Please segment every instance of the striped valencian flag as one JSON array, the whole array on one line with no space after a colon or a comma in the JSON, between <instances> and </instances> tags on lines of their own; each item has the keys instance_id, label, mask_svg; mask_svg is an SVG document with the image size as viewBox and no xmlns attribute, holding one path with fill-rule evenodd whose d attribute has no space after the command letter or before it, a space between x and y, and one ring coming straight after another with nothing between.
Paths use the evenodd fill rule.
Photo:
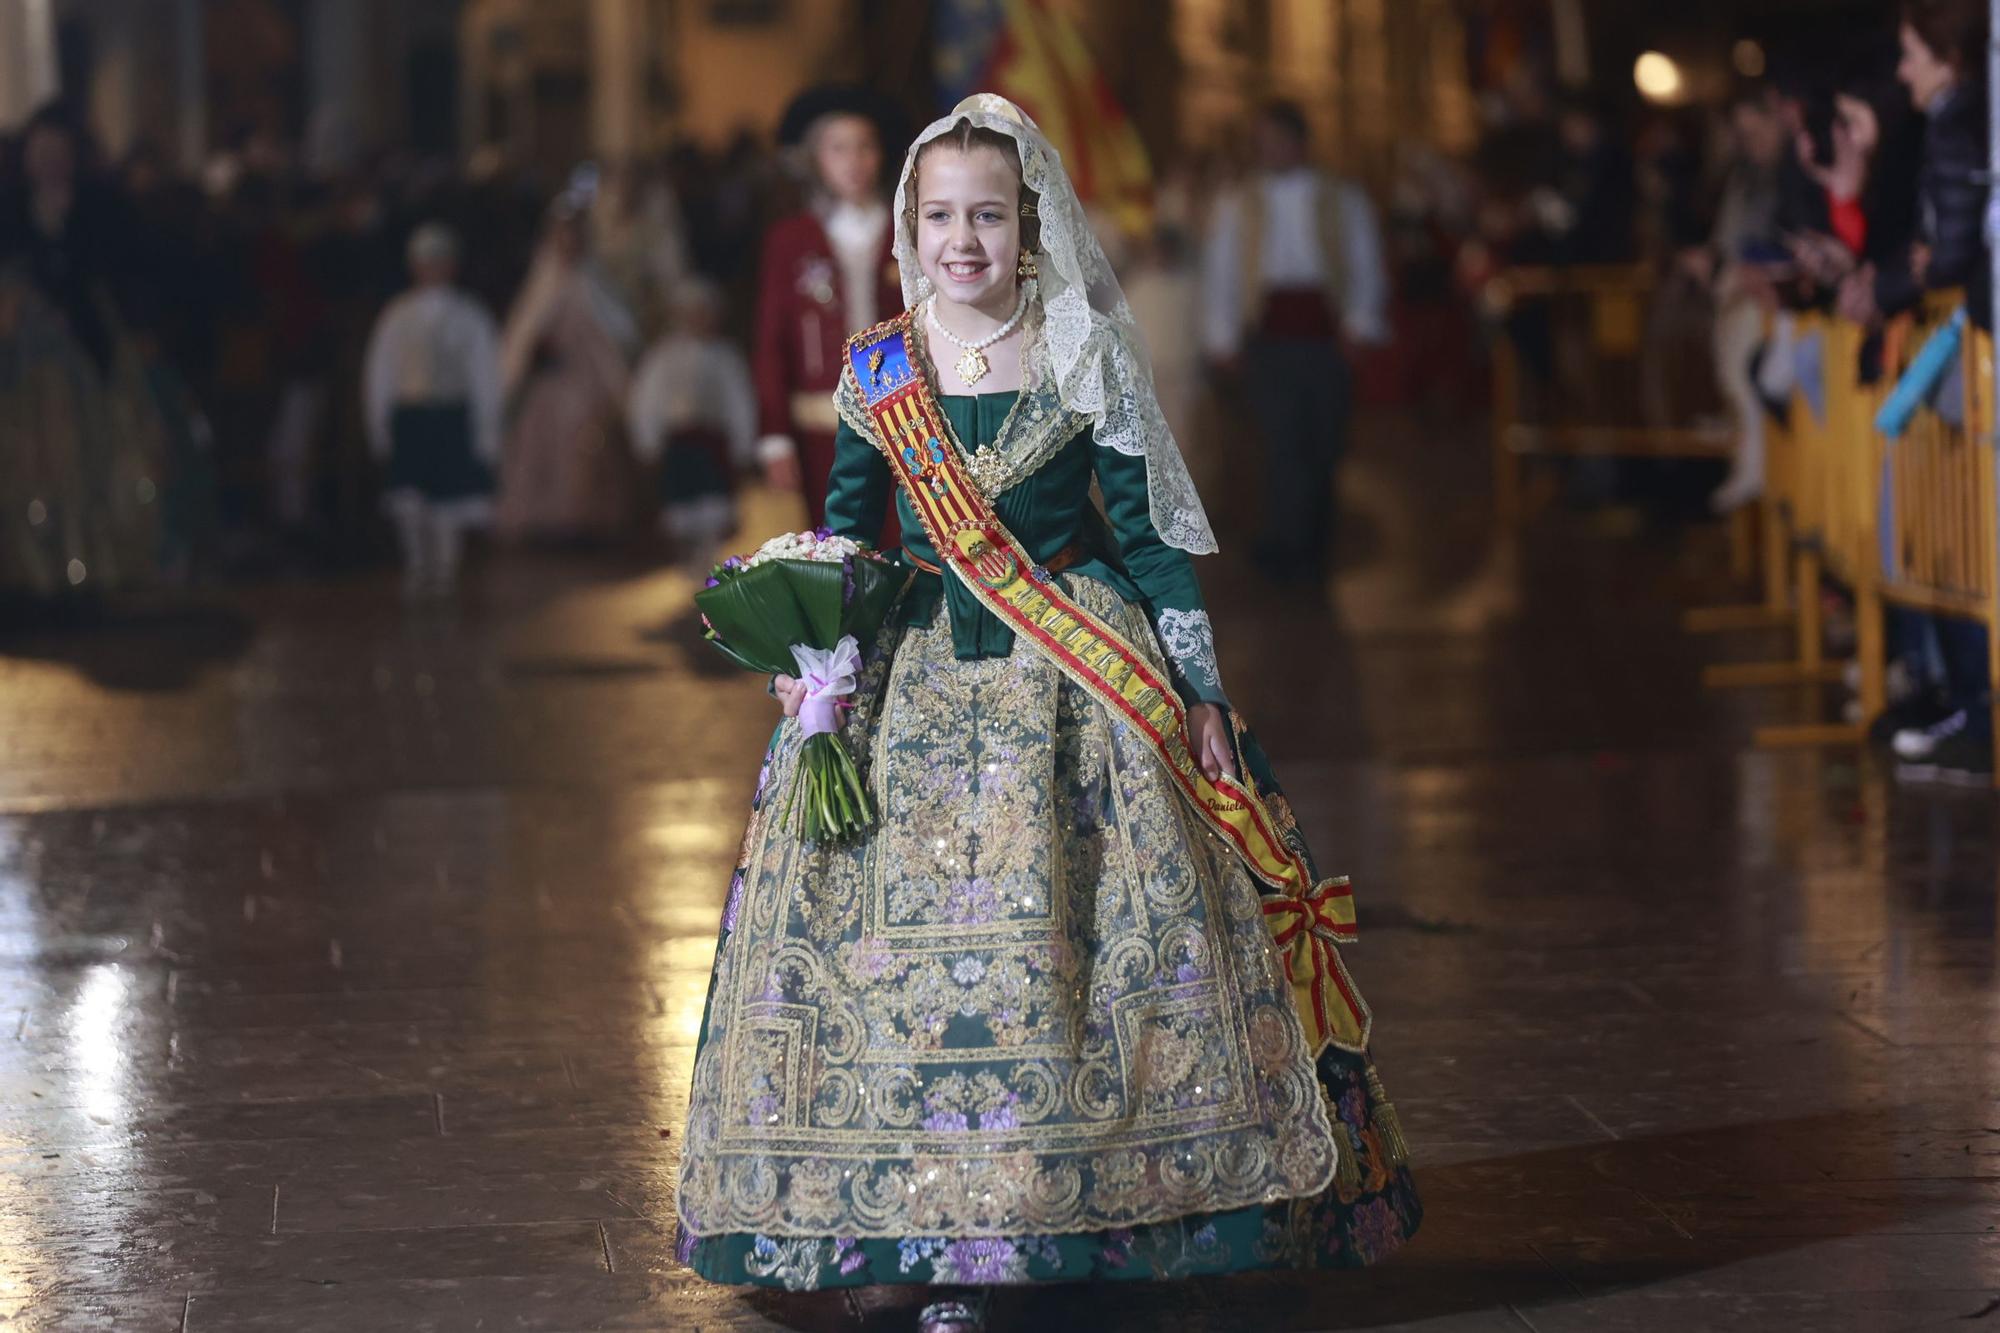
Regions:
<instances>
[{"instance_id":1,"label":"striped valencian flag","mask_svg":"<svg viewBox=\"0 0 2000 1333\"><path fill-rule=\"evenodd\" d=\"M1050 0L939 0L939 80L950 103L971 91L995 91L1020 105L1037 123L1059 153L1082 201L1106 213L1122 229L1135 235L1150 229L1152 211L1151 166L1142 141L1111 90L1075 23Z\"/></svg>"}]
</instances>

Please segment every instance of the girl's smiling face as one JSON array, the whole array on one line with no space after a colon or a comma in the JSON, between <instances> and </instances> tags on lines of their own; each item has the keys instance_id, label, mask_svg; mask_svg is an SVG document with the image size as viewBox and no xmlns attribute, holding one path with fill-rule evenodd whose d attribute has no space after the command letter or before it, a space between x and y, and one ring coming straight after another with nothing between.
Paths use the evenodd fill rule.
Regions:
<instances>
[{"instance_id":1,"label":"girl's smiling face","mask_svg":"<svg viewBox=\"0 0 2000 1333\"><path fill-rule=\"evenodd\" d=\"M941 145L922 155L917 172L916 245L920 267L942 301L975 308L999 321L1011 315L1017 298L1016 268L1021 247L1020 178L1012 163L998 149L981 145L966 151L954 145Z\"/></svg>"}]
</instances>

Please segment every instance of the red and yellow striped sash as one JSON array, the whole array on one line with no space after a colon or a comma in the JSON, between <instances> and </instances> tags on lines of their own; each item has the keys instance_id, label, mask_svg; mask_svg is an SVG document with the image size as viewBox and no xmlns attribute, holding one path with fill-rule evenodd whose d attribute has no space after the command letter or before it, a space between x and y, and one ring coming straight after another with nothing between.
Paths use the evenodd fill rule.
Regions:
<instances>
[{"instance_id":1,"label":"red and yellow striped sash","mask_svg":"<svg viewBox=\"0 0 2000 1333\"><path fill-rule=\"evenodd\" d=\"M1249 777L1209 779L1201 770L1188 745L1185 707L1171 684L1116 630L1070 599L999 520L987 496L973 482L919 360L909 354L910 321L907 315L858 335L849 343L849 358L876 448L886 456L935 550L985 608L1043 653L1145 741L1201 821L1233 850L1252 874L1278 892L1263 896L1263 911L1282 951L1312 1052L1331 1044L1356 1052L1365 1049L1371 1024L1369 1010L1348 976L1335 946L1356 934L1351 888L1345 877L1315 880L1304 855L1284 835Z\"/></svg>"}]
</instances>

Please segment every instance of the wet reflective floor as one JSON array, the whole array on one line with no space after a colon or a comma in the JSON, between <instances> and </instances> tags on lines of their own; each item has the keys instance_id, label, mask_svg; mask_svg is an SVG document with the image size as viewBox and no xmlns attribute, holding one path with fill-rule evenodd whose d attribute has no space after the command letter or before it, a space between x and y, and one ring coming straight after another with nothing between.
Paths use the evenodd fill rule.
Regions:
<instances>
[{"instance_id":1,"label":"wet reflective floor","mask_svg":"<svg viewBox=\"0 0 2000 1333\"><path fill-rule=\"evenodd\" d=\"M682 576L608 558L541 556L488 562L458 612L406 614L389 575L255 586L180 609L0 635L0 1325L130 1330L885 1329L908 1327L908 1306L702 1287L670 1259L671 1174L718 910L772 704L693 640ZM1226 555L1204 567L1232 696L1262 731L1323 858L1356 876L1364 937L1348 956L1380 1015L1378 1055L1416 1151L1429 1220L1406 1254L1374 1272L1004 1294L1001 1329L1953 1330L2000 1309L2000 1038L1993 796L1899 790L1851 755L1756 753L1749 730L1807 701L1700 691L1700 663L1775 645L1690 642L1674 628L1680 607L1718 595L1716 546L1553 519L1516 548L1488 541L1477 423L1444 433L1394 417L1371 422L1349 473L1346 557L1322 596L1263 591Z\"/></svg>"}]
</instances>

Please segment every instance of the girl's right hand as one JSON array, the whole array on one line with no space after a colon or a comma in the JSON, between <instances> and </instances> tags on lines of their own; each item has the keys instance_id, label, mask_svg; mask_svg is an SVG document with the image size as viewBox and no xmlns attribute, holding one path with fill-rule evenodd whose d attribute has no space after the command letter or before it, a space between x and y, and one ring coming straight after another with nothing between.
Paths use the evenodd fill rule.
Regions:
<instances>
[{"instance_id":1,"label":"girl's right hand","mask_svg":"<svg viewBox=\"0 0 2000 1333\"><path fill-rule=\"evenodd\" d=\"M784 717L796 719L806 695L806 687L804 683L788 675L780 674L773 677L773 692L780 702Z\"/></svg>"}]
</instances>

